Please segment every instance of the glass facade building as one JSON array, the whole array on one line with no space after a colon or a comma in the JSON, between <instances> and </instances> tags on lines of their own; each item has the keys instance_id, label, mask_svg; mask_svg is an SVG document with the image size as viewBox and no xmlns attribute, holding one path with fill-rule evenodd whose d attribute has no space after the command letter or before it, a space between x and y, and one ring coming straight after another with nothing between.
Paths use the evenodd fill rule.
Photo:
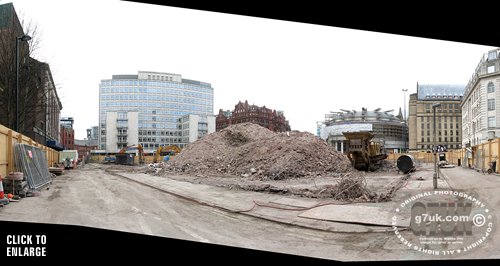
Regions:
<instances>
[{"instance_id":1,"label":"glass facade building","mask_svg":"<svg viewBox=\"0 0 500 266\"><path fill-rule=\"evenodd\" d=\"M146 149L152 150L164 145L177 145L182 148L185 144L182 137L182 129L179 123L179 118L190 114L202 116L213 115L213 89L211 84L194 80L184 79L178 74L139 71L138 75L113 75L111 79L102 79L99 88L99 143L100 149L108 149L116 144L116 148L127 145L140 144ZM122 113L127 112L138 112L137 130L138 140L127 139L124 143L122 138L119 144L106 133L110 124L114 127L120 125L114 122L106 121L108 112ZM118 129L123 132L122 128Z\"/></svg>"}]
</instances>

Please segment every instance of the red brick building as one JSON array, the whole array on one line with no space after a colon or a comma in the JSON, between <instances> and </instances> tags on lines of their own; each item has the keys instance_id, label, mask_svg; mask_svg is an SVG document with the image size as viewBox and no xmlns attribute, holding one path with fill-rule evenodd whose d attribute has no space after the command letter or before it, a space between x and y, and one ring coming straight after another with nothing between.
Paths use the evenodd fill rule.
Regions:
<instances>
[{"instance_id":1,"label":"red brick building","mask_svg":"<svg viewBox=\"0 0 500 266\"><path fill-rule=\"evenodd\" d=\"M241 101L235 105L234 111L223 111L221 108L216 118L216 132L230 125L247 122L258 124L273 131L278 132L290 131L291 129L289 123L284 116L283 112L270 109L265 107L266 106L261 107L254 105L249 105L246 100L243 104Z\"/></svg>"},{"instance_id":2,"label":"red brick building","mask_svg":"<svg viewBox=\"0 0 500 266\"><path fill-rule=\"evenodd\" d=\"M78 151L78 157L79 161L83 160L89 156L91 150L97 150L98 146L96 140L81 140L75 139L74 148L74 149Z\"/></svg>"},{"instance_id":3,"label":"red brick building","mask_svg":"<svg viewBox=\"0 0 500 266\"><path fill-rule=\"evenodd\" d=\"M62 117L60 121L60 141L62 145L63 145L65 150L74 150L75 148L75 142L73 125L74 121L72 117Z\"/></svg>"},{"instance_id":4,"label":"red brick building","mask_svg":"<svg viewBox=\"0 0 500 266\"><path fill-rule=\"evenodd\" d=\"M60 130L60 139L61 143L64 147L65 150L74 150L74 130L71 128L66 127L61 125Z\"/></svg>"}]
</instances>

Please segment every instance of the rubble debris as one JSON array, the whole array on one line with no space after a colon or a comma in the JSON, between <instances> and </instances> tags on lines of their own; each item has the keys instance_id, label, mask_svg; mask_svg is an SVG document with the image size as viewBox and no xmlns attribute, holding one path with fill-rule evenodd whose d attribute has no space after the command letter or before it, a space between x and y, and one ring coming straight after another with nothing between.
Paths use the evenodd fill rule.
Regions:
<instances>
[{"instance_id":1,"label":"rubble debris","mask_svg":"<svg viewBox=\"0 0 500 266\"><path fill-rule=\"evenodd\" d=\"M397 169L396 163L393 162L388 160L382 160L377 164L375 166L374 172L383 172L387 173L392 172L398 172L398 167Z\"/></svg>"},{"instance_id":2,"label":"rubble debris","mask_svg":"<svg viewBox=\"0 0 500 266\"><path fill-rule=\"evenodd\" d=\"M354 169L346 155L337 151L321 139L311 133L295 131L280 133L273 132L259 125L248 123L243 123L231 126L207 136L202 139L190 144L180 153L164 164L163 169L153 174L165 176L178 175L185 175L207 179L221 180L213 183L219 183L231 179L237 178L240 182L233 183L234 187L245 190L282 194L289 194L307 197L324 198L333 198L339 200L347 200L360 199L366 201L376 200L378 196L367 189L364 177L365 173ZM306 180L320 176L331 179L328 184L316 185L312 187L286 185L287 180Z\"/></svg>"},{"instance_id":3,"label":"rubble debris","mask_svg":"<svg viewBox=\"0 0 500 266\"><path fill-rule=\"evenodd\" d=\"M274 180L281 180L289 178L323 175L330 173L342 173L355 171L345 155L338 152L324 141L311 133L295 131L288 132L289 137L284 133L275 133L259 125L248 123L241 124L233 125L218 132L213 133L200 140L190 144L179 154L166 163L165 170L190 174L202 173L209 175L227 174L233 176L248 176L253 175Z\"/></svg>"}]
</instances>

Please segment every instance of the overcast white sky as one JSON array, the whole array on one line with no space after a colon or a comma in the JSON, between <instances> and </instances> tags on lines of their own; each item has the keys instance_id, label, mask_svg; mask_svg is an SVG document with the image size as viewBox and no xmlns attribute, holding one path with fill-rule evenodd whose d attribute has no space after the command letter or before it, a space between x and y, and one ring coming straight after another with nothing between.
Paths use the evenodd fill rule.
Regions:
<instances>
[{"instance_id":1,"label":"overcast white sky","mask_svg":"<svg viewBox=\"0 0 500 266\"><path fill-rule=\"evenodd\" d=\"M407 95L416 92L416 84L466 84L483 54L493 47L371 32L276 20L112 0L65 1L61 0L0 0L0 4L12 2L19 16L38 25L42 39L35 58L49 63L63 106L61 116L75 117L76 139L86 138L86 129L98 124L98 87L101 79L110 79L113 74L136 74L139 70L164 72L180 74L185 78L211 83L214 89L214 114L219 108L232 110L237 102L241 100L283 111L293 130L316 132L316 121L324 120L324 114L341 109L381 108L385 110L395 109L394 114L403 106L403 89L408 89Z\"/></svg>"}]
</instances>

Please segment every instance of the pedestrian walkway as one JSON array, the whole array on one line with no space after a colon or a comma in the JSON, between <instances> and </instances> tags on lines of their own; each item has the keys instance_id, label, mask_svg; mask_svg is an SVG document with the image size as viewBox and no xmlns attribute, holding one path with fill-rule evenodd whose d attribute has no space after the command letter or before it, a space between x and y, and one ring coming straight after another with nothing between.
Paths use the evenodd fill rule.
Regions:
<instances>
[{"instance_id":1,"label":"pedestrian walkway","mask_svg":"<svg viewBox=\"0 0 500 266\"><path fill-rule=\"evenodd\" d=\"M461 167L455 167L453 168L443 168L439 170L441 174L452 189L461 190L483 189L490 188L500 188L500 176L497 174L490 174L479 171L473 169Z\"/></svg>"}]
</instances>

